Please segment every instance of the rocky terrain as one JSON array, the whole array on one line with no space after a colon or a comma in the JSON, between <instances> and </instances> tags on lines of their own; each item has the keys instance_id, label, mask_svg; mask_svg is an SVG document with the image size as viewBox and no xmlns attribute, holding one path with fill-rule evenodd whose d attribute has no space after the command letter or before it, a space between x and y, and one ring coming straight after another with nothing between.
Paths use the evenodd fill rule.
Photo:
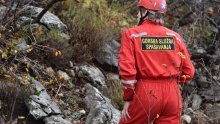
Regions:
<instances>
[{"instance_id":1,"label":"rocky terrain","mask_svg":"<svg viewBox=\"0 0 220 124\"><path fill-rule=\"evenodd\" d=\"M33 1L35 2L19 1L9 1L0 0L0 58L0 119L0 123L4 124L7 123L18 124L16 123L57 124L117 124L120 118L120 113L123 103L121 96L120 80L118 74L118 54L120 47L120 35L122 28L131 26L134 21L120 15L121 9L112 10L111 7L118 6L128 7L130 10L125 10L126 14L133 14L135 10L134 3L129 0L116 2L109 0L102 3L80 0L76 2L69 0ZM196 71L194 79L187 84L181 85L184 104L183 103L182 123L187 124L220 124L220 54L219 39L220 21L216 7L220 6L218 1L207 0L207 10L203 10L207 17L205 22L193 20L197 18L196 13L203 3L198 2L192 8L195 13L189 13L190 17L177 17L179 13L184 11L186 5L190 5L190 1L184 2L180 0L176 2L170 1L172 11L168 12L169 17L164 17L167 22L167 26L180 33L186 40ZM109 26L107 32L102 26L102 20L94 15L90 16L90 11L98 14L106 18L111 18L105 26ZM197 31L200 30L200 22L206 26L204 33ZM102 12L107 8L116 14ZM179 10L175 10L175 6L184 6ZM85 10L89 10L89 16ZM90 19L90 23L89 21L82 18ZM87 32L92 32L90 36ZM81 13L86 15L82 17ZM199 26L196 28L197 22ZM200 43L202 41L208 43ZM88 26L84 27L85 23Z\"/></svg>"}]
</instances>

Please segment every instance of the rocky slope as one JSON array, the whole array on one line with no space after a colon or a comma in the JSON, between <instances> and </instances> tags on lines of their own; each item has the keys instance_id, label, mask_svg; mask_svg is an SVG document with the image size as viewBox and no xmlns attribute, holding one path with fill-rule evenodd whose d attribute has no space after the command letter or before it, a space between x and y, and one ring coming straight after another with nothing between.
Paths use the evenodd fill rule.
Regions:
<instances>
[{"instance_id":1,"label":"rocky slope","mask_svg":"<svg viewBox=\"0 0 220 124\"><path fill-rule=\"evenodd\" d=\"M121 91L116 91L119 95L113 97L108 93L120 89L120 81L118 75L118 54L120 46L120 43L113 38L110 38L103 46L93 60L88 63L75 63L68 60L69 64L63 67L59 67L38 62L35 60L30 60L26 57L22 58L23 69L22 71L25 76L18 76L16 75L12 83L17 79L20 85L29 84L30 92L30 96L23 101L27 107L30 115L36 120L41 120L35 123L57 124L78 124L82 123L91 124L117 124L120 117L120 111L116 107L119 103L123 104L119 99L120 99ZM209 52L210 50L195 46L189 46L190 52L196 68L195 78L188 84L182 85L183 102L183 115L182 117L183 123L192 124L216 124L220 123L220 70L220 49L215 50L215 52ZM55 15L50 12L47 12L40 21L44 26L38 23L28 25L25 27L33 29L34 36L42 38L46 41L46 38L39 34L49 30L46 28L60 30L59 35L67 42L70 37L69 27L65 24ZM18 22L20 26L25 22L34 20L34 18L44 9L36 6L25 6L20 10ZM41 49L48 46L41 46L33 43L40 42L40 40L35 40L31 42L21 37L18 41L16 38L16 49L19 54L27 54L37 47ZM59 57L71 53L62 53L59 51L55 50L53 54L41 53L41 55ZM8 8L4 6L0 6L0 21L4 17L6 11L7 13ZM1 123L5 123L4 115L0 114L0 119ZM1 95L0 104L0 110L3 110L1 105L4 104ZM1 52L1 61L4 61L5 55ZM18 113L13 119L13 124L20 120L16 120ZM40 60L44 60L45 58L41 56L36 56ZM25 118L29 118L28 114L24 114ZM58 60L57 61L61 59L53 59L52 61ZM6 76L3 74L4 80ZM34 37L31 34L30 37ZM3 38L0 38L3 42ZM0 29L2 34L2 29Z\"/></svg>"}]
</instances>

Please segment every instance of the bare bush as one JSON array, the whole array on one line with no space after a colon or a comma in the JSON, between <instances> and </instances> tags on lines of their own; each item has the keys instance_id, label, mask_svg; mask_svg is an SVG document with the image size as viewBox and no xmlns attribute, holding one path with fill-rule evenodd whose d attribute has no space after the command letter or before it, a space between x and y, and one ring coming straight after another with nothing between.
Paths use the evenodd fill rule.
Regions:
<instances>
[{"instance_id":1,"label":"bare bush","mask_svg":"<svg viewBox=\"0 0 220 124\"><path fill-rule=\"evenodd\" d=\"M1 81L0 84L0 100L1 104L0 111L0 116L4 121L5 122L9 122L13 120L15 116L25 116L21 113L26 114L25 112L24 105L23 107L21 106L25 104L24 103L25 99L27 99L30 95L30 91L28 87L28 86L21 85L18 81L14 81L13 80L9 81Z\"/></svg>"}]
</instances>

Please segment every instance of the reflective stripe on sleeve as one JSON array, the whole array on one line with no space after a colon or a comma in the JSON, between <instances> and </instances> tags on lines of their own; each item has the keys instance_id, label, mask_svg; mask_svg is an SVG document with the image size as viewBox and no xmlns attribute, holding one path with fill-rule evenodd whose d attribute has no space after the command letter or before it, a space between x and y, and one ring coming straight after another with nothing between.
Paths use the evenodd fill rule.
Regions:
<instances>
[{"instance_id":1,"label":"reflective stripe on sleeve","mask_svg":"<svg viewBox=\"0 0 220 124\"><path fill-rule=\"evenodd\" d=\"M176 34L168 32L166 32L166 35L175 37L180 43L181 41L176 35Z\"/></svg>"},{"instance_id":2,"label":"reflective stripe on sleeve","mask_svg":"<svg viewBox=\"0 0 220 124\"><path fill-rule=\"evenodd\" d=\"M140 32L142 33L135 34L131 34L130 36L131 38L136 37L134 38L145 36L147 36L147 32Z\"/></svg>"},{"instance_id":3,"label":"reflective stripe on sleeve","mask_svg":"<svg viewBox=\"0 0 220 124\"><path fill-rule=\"evenodd\" d=\"M121 83L126 84L134 84L138 81L136 80L121 80Z\"/></svg>"},{"instance_id":4,"label":"reflective stripe on sleeve","mask_svg":"<svg viewBox=\"0 0 220 124\"><path fill-rule=\"evenodd\" d=\"M166 35L171 36L177 37L176 36L174 33L166 32Z\"/></svg>"}]
</instances>

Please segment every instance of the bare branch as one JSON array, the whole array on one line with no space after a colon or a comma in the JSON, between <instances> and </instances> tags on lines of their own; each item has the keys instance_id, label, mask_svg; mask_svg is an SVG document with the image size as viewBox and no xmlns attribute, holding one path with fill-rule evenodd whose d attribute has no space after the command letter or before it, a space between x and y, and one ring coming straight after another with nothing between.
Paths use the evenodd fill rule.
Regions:
<instances>
[{"instance_id":1,"label":"bare branch","mask_svg":"<svg viewBox=\"0 0 220 124\"><path fill-rule=\"evenodd\" d=\"M44 26L49 30L49 27L45 24L44 24L41 22L40 21L44 15L44 13L45 15L47 11L52 7L53 7L54 4L58 2L64 1L66 0L52 0L52 1L47 4L47 5L40 13L33 21L31 20L30 20L23 22L19 28L17 28L10 33L9 35L10 35L17 32L21 30L22 28L23 27L30 24L35 23L36 23L40 24Z\"/></svg>"},{"instance_id":2,"label":"bare branch","mask_svg":"<svg viewBox=\"0 0 220 124\"><path fill-rule=\"evenodd\" d=\"M65 0L53 0L49 3L48 4L41 12L36 18L34 21L34 23L39 23L41 19L44 15L55 3L60 2Z\"/></svg>"},{"instance_id":3,"label":"bare branch","mask_svg":"<svg viewBox=\"0 0 220 124\"><path fill-rule=\"evenodd\" d=\"M211 24L216 28L218 29L219 32L220 30L220 26L214 21L215 20L207 16L205 16L210 23Z\"/></svg>"}]
</instances>

